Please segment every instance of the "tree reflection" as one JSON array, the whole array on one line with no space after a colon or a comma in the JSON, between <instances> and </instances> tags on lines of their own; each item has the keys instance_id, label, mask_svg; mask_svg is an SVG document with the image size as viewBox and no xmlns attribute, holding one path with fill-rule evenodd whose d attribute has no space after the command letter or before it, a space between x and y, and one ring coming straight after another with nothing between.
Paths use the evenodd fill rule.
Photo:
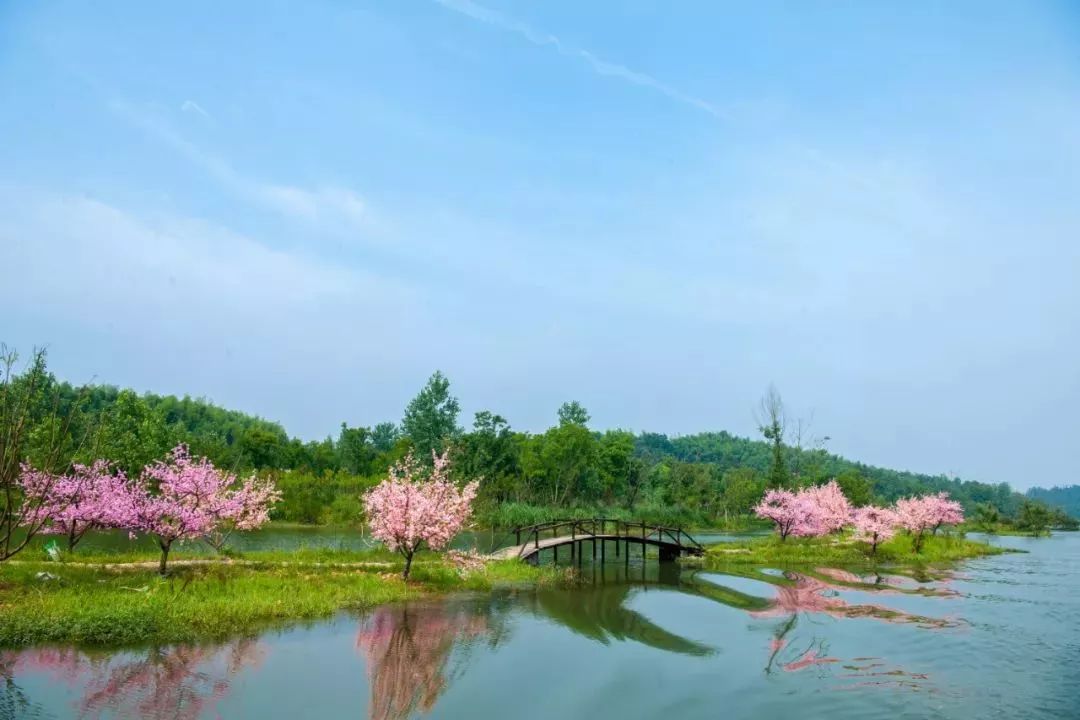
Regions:
<instances>
[{"instance_id":1,"label":"tree reflection","mask_svg":"<svg viewBox=\"0 0 1080 720\"><path fill-rule=\"evenodd\" d=\"M701 656L711 654L712 648L674 634L657 625L638 612L627 608L626 604L632 595L645 587L626 584L594 587L587 593L569 590L547 590L536 593L532 598L532 610L538 614L558 622L577 634L605 644L612 640L633 641L658 649L681 654Z\"/></svg>"},{"instance_id":2,"label":"tree reflection","mask_svg":"<svg viewBox=\"0 0 1080 720\"><path fill-rule=\"evenodd\" d=\"M409 717L417 711L429 712L452 679L454 673L450 663L455 646L467 647L475 639L486 636L493 643L497 643L502 634L502 624L493 624L491 615L482 613L479 608L465 604L457 605L443 602L380 606L363 621L356 638L356 646L365 659L370 682L369 717L373 720L393 720Z\"/></svg>"},{"instance_id":3,"label":"tree reflection","mask_svg":"<svg viewBox=\"0 0 1080 720\"><path fill-rule=\"evenodd\" d=\"M960 625L959 621L943 618L933 618L909 613L875 604L849 604L840 594L841 589L892 594L932 594L945 597L955 594L950 590L920 589L910 590L898 588L896 583L877 576L873 583L865 582L863 577L846 571L823 568L817 568L814 575L786 571L781 578L771 577L767 580L776 586L776 595L767 607L751 612L756 617L784 617L785 621L777 627L770 644L770 654L765 670L768 674L778 667L786 673L838 662L837 658L829 657L825 641L814 638L804 647L795 647L791 637L796 629L801 614L817 614L841 618L871 617L888 622L913 623L926 628L941 629Z\"/></svg>"},{"instance_id":4,"label":"tree reflection","mask_svg":"<svg viewBox=\"0 0 1080 720\"><path fill-rule=\"evenodd\" d=\"M72 688L78 688L81 694L75 704L81 717L112 716L183 720L209 715L228 691L231 677L244 668L261 664L266 648L256 639L240 639L222 646L177 646L111 654L93 654L73 648L44 647L0 653L0 666L9 682L18 674L41 673Z\"/></svg>"}]
</instances>

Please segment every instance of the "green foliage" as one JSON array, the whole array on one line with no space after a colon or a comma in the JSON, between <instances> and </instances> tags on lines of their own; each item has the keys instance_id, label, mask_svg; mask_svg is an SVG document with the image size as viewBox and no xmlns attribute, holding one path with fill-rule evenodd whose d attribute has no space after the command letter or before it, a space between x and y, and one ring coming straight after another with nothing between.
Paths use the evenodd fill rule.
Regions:
<instances>
[{"instance_id":1,"label":"green foliage","mask_svg":"<svg viewBox=\"0 0 1080 720\"><path fill-rule=\"evenodd\" d=\"M240 473L272 473L285 496L272 515L277 520L305 523L361 524L359 495L383 478L391 465L413 450L422 458L452 439L454 477L459 480L482 478L480 493L481 522L512 526L507 520L515 507L543 508L542 517L628 513L674 524L725 525L743 522L768 485L816 484L834 476L854 505L888 504L903 496L944 491L962 503L970 516L979 504L991 506L1004 518L1015 517L1024 499L1005 484L994 485L878 468L853 462L821 450L785 446L783 406L775 391L762 402L762 442L721 432L672 437L656 433L596 432L588 427L589 413L575 400L559 407L557 423L538 434L515 432L505 418L488 410L477 412L470 432L457 428L458 403L445 376L436 372L406 410L402 430L392 423L352 427L342 422L336 437L307 441L289 437L280 425L198 399L137 393L108 386L73 387L56 381L46 370L43 355L12 381L13 394L23 393L32 418L16 455L37 462L56 452L58 435L65 462L105 456L133 474L183 441L221 467ZM1074 521L1055 508L1049 521L1052 527L1075 527ZM1055 497L1066 502L1069 489L1054 489ZM493 510L502 503L512 506L506 515Z\"/></svg>"},{"instance_id":2,"label":"green foliage","mask_svg":"<svg viewBox=\"0 0 1080 720\"><path fill-rule=\"evenodd\" d=\"M989 503L979 503L976 507L974 522L975 526L985 532L994 532L1001 521L1001 513L996 507Z\"/></svg>"},{"instance_id":3,"label":"green foliage","mask_svg":"<svg viewBox=\"0 0 1080 720\"><path fill-rule=\"evenodd\" d=\"M566 425L570 424L575 425L586 426L590 420L590 416L583 406L578 401L569 401L560 406L558 413L559 425Z\"/></svg>"},{"instance_id":4,"label":"green foliage","mask_svg":"<svg viewBox=\"0 0 1080 720\"><path fill-rule=\"evenodd\" d=\"M1029 500L1025 500L1021 506L1015 522L1017 528L1031 533L1037 536L1048 532L1053 518L1050 508L1043 503Z\"/></svg>"},{"instance_id":5,"label":"green foliage","mask_svg":"<svg viewBox=\"0 0 1080 720\"><path fill-rule=\"evenodd\" d=\"M854 507L862 507L872 503L872 491L870 482L860 473L853 469L848 469L836 475L836 480L845 496Z\"/></svg>"},{"instance_id":6,"label":"green foliage","mask_svg":"<svg viewBox=\"0 0 1080 720\"><path fill-rule=\"evenodd\" d=\"M449 380L437 370L429 379L425 386L406 408L402 424L403 431L411 440L420 460L430 463L432 452L442 452L449 443L459 434L457 419L460 409L458 400L449 393Z\"/></svg>"},{"instance_id":7,"label":"green foliage","mask_svg":"<svg viewBox=\"0 0 1080 720\"><path fill-rule=\"evenodd\" d=\"M1027 493L1027 497L1033 500L1043 502L1051 507L1061 510L1065 515L1074 518L1080 518L1080 485L1072 485L1067 487L1039 488L1032 488Z\"/></svg>"}]
</instances>

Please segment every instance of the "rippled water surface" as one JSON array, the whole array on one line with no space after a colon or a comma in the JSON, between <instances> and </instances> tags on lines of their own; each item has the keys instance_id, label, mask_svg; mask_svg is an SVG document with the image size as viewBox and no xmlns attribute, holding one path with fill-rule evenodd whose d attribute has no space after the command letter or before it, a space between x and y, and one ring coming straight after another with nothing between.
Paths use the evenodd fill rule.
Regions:
<instances>
[{"instance_id":1,"label":"rippled water surface","mask_svg":"<svg viewBox=\"0 0 1080 720\"><path fill-rule=\"evenodd\" d=\"M0 652L0 717L247 718L293 717L572 718L1080 718L1080 535L1061 534L1049 539L1002 538L993 541L1030 552L978 560L933 576L867 575L823 567L795 573L766 568L683 569L658 563L585 567L588 586L571 590L505 593L383 607L363 617L349 616L217 645L145 648L101 653L61 647Z\"/></svg>"}]
</instances>

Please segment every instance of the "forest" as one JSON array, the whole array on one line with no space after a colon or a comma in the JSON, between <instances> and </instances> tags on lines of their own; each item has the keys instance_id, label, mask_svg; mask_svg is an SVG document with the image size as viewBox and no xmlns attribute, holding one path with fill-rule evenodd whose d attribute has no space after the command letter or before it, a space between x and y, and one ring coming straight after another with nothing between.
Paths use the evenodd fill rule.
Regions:
<instances>
[{"instance_id":1,"label":"forest","mask_svg":"<svg viewBox=\"0 0 1080 720\"><path fill-rule=\"evenodd\" d=\"M969 512L1011 519L1033 501L1079 513L1076 489L1034 490L1026 498L1005 483L995 484L869 466L828 452L820 441L804 442L802 423L787 420L779 394L771 388L763 400L759 421L763 439L744 438L723 431L673 437L658 433L591 429L589 412L577 401L564 402L553 415L553 426L537 434L514 429L504 416L488 410L476 412L469 427L462 427L460 404L444 374L436 371L404 409L401 419L362 428L342 424L323 440L305 441L289 435L281 424L220 407L204 399L157 395L102 385L76 386L53 377L41 352L20 369L10 366L3 385L5 407L22 397L30 427L20 448L5 448L37 465L107 458L131 475L181 443L225 470L271 477L284 497L273 513L274 520L308 524L352 524L362 521L361 494L384 478L389 467L412 451L422 461L449 447L456 479L481 479L477 508L478 522L488 526L514 526L566 515L632 517L688 526L731 526L750 522L751 510L767 488L811 486L835 478L854 504L888 503L909 495L946 491Z\"/></svg>"}]
</instances>

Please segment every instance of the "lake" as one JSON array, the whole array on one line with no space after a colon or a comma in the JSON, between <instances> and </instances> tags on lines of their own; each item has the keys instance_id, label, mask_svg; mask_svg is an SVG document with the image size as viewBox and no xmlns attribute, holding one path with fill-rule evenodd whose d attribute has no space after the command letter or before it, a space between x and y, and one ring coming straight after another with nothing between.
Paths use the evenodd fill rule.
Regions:
<instances>
[{"instance_id":1,"label":"lake","mask_svg":"<svg viewBox=\"0 0 1080 720\"><path fill-rule=\"evenodd\" d=\"M135 648L109 652L47 647L0 653L0 717L27 718L117 717L126 718L469 718L781 718L1080 718L1080 535L1063 533L1047 539L995 538L994 543L1029 551L967 562L951 571L916 577L888 574L868 576L839 569L817 568L797 573L765 568L685 569L657 562L584 566L582 587L562 590L513 591L385 606L363 616L347 615L220 644Z\"/></svg>"}]
</instances>

